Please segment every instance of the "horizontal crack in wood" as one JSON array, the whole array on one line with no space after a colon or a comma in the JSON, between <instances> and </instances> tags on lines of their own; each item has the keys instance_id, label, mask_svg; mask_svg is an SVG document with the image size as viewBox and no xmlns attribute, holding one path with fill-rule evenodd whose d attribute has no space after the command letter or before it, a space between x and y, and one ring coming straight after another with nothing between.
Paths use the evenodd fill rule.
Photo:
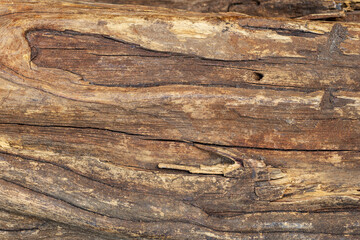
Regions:
<instances>
[{"instance_id":1,"label":"horizontal crack in wood","mask_svg":"<svg viewBox=\"0 0 360 240\"><path fill-rule=\"evenodd\" d=\"M288 148L290 149L282 148L271 148L255 147L249 146L233 145L229 145L212 143L200 142L188 140L175 139L157 138L153 138L152 136L140 134L125 132L123 131L104 128L90 127L73 126L63 125L39 125L35 124L15 123L0 123L0 125L15 125L33 127L56 128L61 128L84 129L89 129L103 131L107 131L131 136L135 136L139 137L144 140L153 141L176 142L191 144L196 144L208 146L222 147L233 148L252 149L261 150L282 151L297 152L360 152L359 150L345 149L298 149Z\"/></svg>"}]
</instances>

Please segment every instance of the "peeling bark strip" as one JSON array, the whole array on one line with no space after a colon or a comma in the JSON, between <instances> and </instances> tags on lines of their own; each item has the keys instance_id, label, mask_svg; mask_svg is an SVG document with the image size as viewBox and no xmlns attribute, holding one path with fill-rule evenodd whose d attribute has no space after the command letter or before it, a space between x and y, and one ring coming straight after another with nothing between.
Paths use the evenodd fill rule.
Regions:
<instances>
[{"instance_id":1,"label":"peeling bark strip","mask_svg":"<svg viewBox=\"0 0 360 240\"><path fill-rule=\"evenodd\" d=\"M0 239L155 239L251 239L264 237L270 239L360 239L360 115L360 25L355 23L319 22L255 18L233 13L204 14L135 6L48 1L0 1L0 210ZM232 2L231 8L242 5ZM253 1L261 6L265 1Z\"/></svg>"}]
</instances>

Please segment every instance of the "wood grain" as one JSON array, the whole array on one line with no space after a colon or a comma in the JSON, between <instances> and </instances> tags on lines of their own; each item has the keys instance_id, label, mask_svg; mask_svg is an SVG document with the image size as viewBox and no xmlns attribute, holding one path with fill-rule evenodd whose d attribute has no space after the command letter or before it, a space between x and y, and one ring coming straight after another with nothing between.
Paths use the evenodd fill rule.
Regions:
<instances>
[{"instance_id":1,"label":"wood grain","mask_svg":"<svg viewBox=\"0 0 360 240\"><path fill-rule=\"evenodd\" d=\"M62 239L262 239L358 239L360 234L359 222L360 190L360 117L360 24L347 22L328 22L250 17L237 13L199 13L139 6L49 1L8 1L0 0L0 185L0 236L6 239L22 238L35 239L47 238Z\"/></svg>"},{"instance_id":2,"label":"wood grain","mask_svg":"<svg viewBox=\"0 0 360 240\"><path fill-rule=\"evenodd\" d=\"M270 17L280 17L293 18L302 17L310 19L338 20L342 21L343 20L358 21L358 19L352 17L354 11L358 13L360 9L360 2L357 0L338 0L334 1L330 0L252 0L220 0L216 1L206 0L184 0L180 1L176 0L155 0L151 1L141 0L87 0L93 2L99 2L117 4L135 4L140 5L182 9L190 11L203 12L238 12L253 16Z\"/></svg>"}]
</instances>

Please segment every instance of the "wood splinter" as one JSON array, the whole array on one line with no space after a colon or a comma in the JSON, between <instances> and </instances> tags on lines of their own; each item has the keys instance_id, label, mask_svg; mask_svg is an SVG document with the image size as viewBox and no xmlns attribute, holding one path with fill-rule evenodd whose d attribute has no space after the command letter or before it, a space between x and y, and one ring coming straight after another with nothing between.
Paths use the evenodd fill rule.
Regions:
<instances>
[{"instance_id":1,"label":"wood splinter","mask_svg":"<svg viewBox=\"0 0 360 240\"><path fill-rule=\"evenodd\" d=\"M212 174L225 175L230 172L231 172L240 168L242 166L238 163L232 164L220 164L208 166L209 165L200 165L199 167L182 165L174 164L158 163L158 167L162 169L167 169L180 170L187 171L191 173L200 174Z\"/></svg>"}]
</instances>

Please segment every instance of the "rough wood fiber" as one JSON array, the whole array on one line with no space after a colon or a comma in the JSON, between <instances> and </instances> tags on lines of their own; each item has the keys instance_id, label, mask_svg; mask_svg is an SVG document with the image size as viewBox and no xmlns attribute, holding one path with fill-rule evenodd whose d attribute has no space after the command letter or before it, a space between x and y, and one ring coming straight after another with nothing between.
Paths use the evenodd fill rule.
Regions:
<instances>
[{"instance_id":1,"label":"rough wood fiber","mask_svg":"<svg viewBox=\"0 0 360 240\"><path fill-rule=\"evenodd\" d=\"M89 0L93 2L98 2L118 4L136 4L161 7L182 9L190 11L203 12L238 12L254 16L271 17L282 17L314 19L328 19L335 20L355 21L359 22L358 14L360 9L360 0L276 0L219 0L215 1L211 0L155 0L151 1L145 0Z\"/></svg>"},{"instance_id":2,"label":"rough wood fiber","mask_svg":"<svg viewBox=\"0 0 360 240\"><path fill-rule=\"evenodd\" d=\"M358 239L360 234L359 210L360 180L360 120L360 25L355 23L320 22L256 18L234 13L205 14L145 7L48 1L8 1L0 0L0 210L0 236L5 239L23 238L30 239L121 239L125 238L208 239Z\"/></svg>"}]
</instances>

